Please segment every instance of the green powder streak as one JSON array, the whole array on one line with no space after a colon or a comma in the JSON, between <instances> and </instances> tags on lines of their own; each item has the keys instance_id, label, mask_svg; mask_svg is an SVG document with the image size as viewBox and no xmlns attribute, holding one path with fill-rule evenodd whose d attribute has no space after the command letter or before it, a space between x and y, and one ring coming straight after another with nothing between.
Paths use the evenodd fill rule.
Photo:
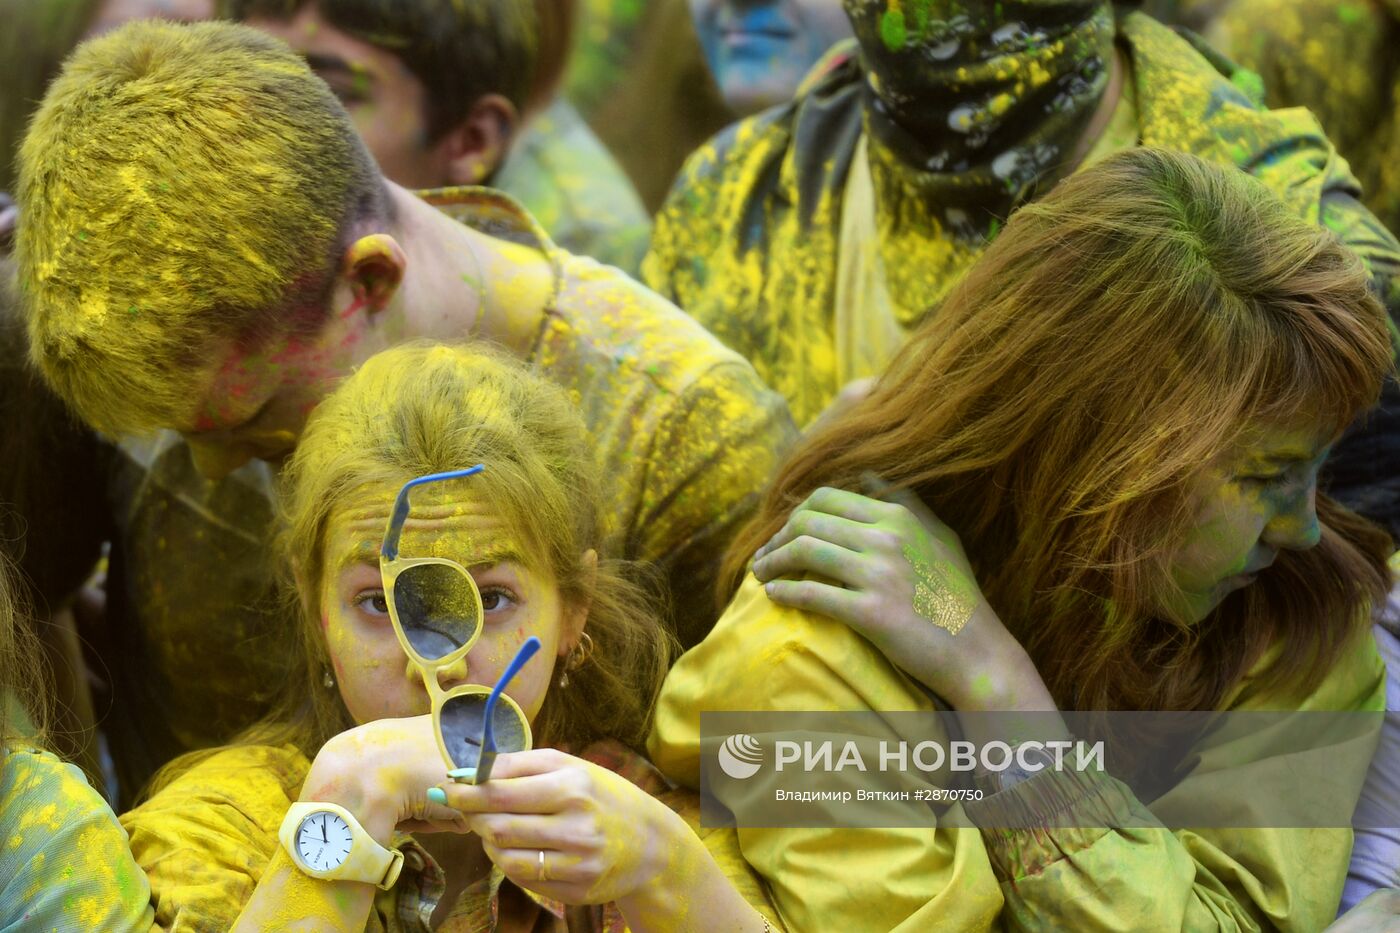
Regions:
<instances>
[{"instance_id":1,"label":"green powder streak","mask_svg":"<svg viewBox=\"0 0 1400 933\"><path fill-rule=\"evenodd\" d=\"M917 40L921 41L927 37L929 31L930 15L930 0L912 0L911 7L913 14L915 30Z\"/></svg>"},{"instance_id":2,"label":"green powder streak","mask_svg":"<svg viewBox=\"0 0 1400 933\"><path fill-rule=\"evenodd\" d=\"M903 13L897 10L889 10L882 15L880 25L881 36L884 43L890 51L897 51L903 48L908 36Z\"/></svg>"}]
</instances>

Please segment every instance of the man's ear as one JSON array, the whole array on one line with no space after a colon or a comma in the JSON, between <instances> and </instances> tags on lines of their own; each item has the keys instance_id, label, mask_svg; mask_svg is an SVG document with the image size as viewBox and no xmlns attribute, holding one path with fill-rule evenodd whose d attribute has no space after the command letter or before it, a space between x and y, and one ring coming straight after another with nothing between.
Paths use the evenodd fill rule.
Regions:
<instances>
[{"instance_id":1,"label":"man's ear","mask_svg":"<svg viewBox=\"0 0 1400 933\"><path fill-rule=\"evenodd\" d=\"M501 95L488 94L477 100L464 120L452 128L438 143L444 162L447 182L450 186L486 184L508 154L519 124L519 116L513 104Z\"/></svg>"},{"instance_id":2,"label":"man's ear","mask_svg":"<svg viewBox=\"0 0 1400 933\"><path fill-rule=\"evenodd\" d=\"M366 307L371 314L383 309L391 300L403 278L407 264L407 258L403 249L392 236L381 232L360 237L348 246L342 256L341 277L349 285L354 301L353 307Z\"/></svg>"}]
</instances>

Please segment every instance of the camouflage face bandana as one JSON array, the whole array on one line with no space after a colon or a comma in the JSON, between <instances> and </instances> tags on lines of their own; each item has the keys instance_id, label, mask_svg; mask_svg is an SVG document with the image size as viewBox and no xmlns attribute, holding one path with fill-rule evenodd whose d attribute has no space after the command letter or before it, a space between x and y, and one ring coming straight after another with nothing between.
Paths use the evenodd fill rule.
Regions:
<instances>
[{"instance_id":1,"label":"camouflage face bandana","mask_svg":"<svg viewBox=\"0 0 1400 933\"><path fill-rule=\"evenodd\" d=\"M904 164L923 167L919 193L944 207L948 229L965 236L984 236L1046 176L1057 177L1067 165L1108 84L1114 37L1114 21L1110 3L1081 0L845 0L860 42L868 93L872 95L868 127Z\"/></svg>"}]
</instances>

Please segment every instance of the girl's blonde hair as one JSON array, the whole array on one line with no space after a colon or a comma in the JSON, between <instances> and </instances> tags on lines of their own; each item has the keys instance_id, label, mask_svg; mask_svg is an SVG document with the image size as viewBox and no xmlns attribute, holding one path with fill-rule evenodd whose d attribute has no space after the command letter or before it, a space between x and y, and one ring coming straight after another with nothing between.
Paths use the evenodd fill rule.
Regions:
<instances>
[{"instance_id":1,"label":"girl's blonde hair","mask_svg":"<svg viewBox=\"0 0 1400 933\"><path fill-rule=\"evenodd\" d=\"M1386 534L1320 496L1321 545L1307 552L1280 552L1275 565L1197 626L1162 618L1157 610L1173 591L1168 562L1195 520L1187 492L1206 466L1236 446L1249 426L1309 426L1336 435L1375 401L1392 359L1385 312L1371 292L1361 263L1328 232L1298 218L1244 173L1164 150L1136 149L1109 158L1016 213L979 262L912 336L869 397L806 438L779 473L758 514L729 552L728 580L735 585L753 551L781 528L791 510L819 485L857 489L866 470L917 492L961 537L989 601L1028 651L1059 703L1083 710L1214 708L1272 644L1282 647L1260 683L1306 692L1320 682L1386 588Z\"/></svg>"},{"instance_id":2,"label":"girl's blonde hair","mask_svg":"<svg viewBox=\"0 0 1400 933\"><path fill-rule=\"evenodd\" d=\"M623 575L622 563L602 560L594 573L582 556L601 544L597 466L582 421L566 393L502 354L479 347L409 344L386 351L369 360L314 411L285 474L285 530L278 546L284 564L300 578L298 657L287 695L272 719L252 729L241 741L263 744L293 743L310 757L332 736L354 725L337 692L322 685L329 659L320 623L320 593L328 523L348 494L367 485L397 486L417 476L485 464L487 469L470 480L473 495L487 502L522 543L527 561L556 580L565 606L588 606L586 630L595 646L586 663L571 672L568 689L551 689L533 725L537 743L578 749L606 737L640 749L672 647L653 596Z\"/></svg>"}]
</instances>

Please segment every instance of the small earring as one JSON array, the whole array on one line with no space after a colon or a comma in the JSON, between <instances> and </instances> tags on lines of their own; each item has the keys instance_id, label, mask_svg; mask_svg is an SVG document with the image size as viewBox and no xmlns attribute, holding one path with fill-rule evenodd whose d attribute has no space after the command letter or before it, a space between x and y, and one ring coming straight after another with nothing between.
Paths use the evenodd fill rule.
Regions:
<instances>
[{"instance_id":1,"label":"small earring","mask_svg":"<svg viewBox=\"0 0 1400 933\"><path fill-rule=\"evenodd\" d=\"M577 669L587 662L593 651L593 641L587 632L581 634L579 642L566 658L558 684L560 688L567 688L569 681L569 672Z\"/></svg>"},{"instance_id":2,"label":"small earring","mask_svg":"<svg viewBox=\"0 0 1400 933\"><path fill-rule=\"evenodd\" d=\"M594 644L592 638L586 631L580 634L580 640L570 659L570 668L577 669L588 661L594 649Z\"/></svg>"},{"instance_id":3,"label":"small earring","mask_svg":"<svg viewBox=\"0 0 1400 933\"><path fill-rule=\"evenodd\" d=\"M324 687L328 689L332 689L335 687L335 683L329 667L323 667L323 678L322 682Z\"/></svg>"}]
</instances>

